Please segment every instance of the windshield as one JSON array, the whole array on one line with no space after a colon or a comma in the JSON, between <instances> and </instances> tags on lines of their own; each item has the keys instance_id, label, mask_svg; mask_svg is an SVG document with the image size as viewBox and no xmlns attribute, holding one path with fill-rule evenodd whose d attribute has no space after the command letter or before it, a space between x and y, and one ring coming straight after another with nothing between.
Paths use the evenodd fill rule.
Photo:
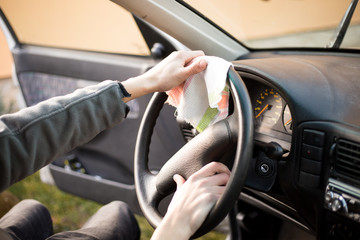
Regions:
<instances>
[{"instance_id":1,"label":"windshield","mask_svg":"<svg viewBox=\"0 0 360 240\"><path fill-rule=\"evenodd\" d=\"M320 48L331 47L331 43L337 38L338 27L342 20L349 6L352 1L348 0L253 0L185 0L184 2L193 8L248 47L253 48L290 48L294 47L315 48ZM353 15L340 48L345 48L360 49L360 7L357 7Z\"/></svg>"}]
</instances>

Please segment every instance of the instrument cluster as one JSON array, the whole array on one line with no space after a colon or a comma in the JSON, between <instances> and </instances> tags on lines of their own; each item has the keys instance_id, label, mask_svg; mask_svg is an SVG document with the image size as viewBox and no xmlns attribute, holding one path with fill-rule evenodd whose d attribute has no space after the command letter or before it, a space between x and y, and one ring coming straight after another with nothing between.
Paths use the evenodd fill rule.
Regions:
<instances>
[{"instance_id":1,"label":"instrument cluster","mask_svg":"<svg viewBox=\"0 0 360 240\"><path fill-rule=\"evenodd\" d=\"M288 105L279 93L272 88L264 87L253 97L253 107L254 111L255 127L259 128L262 127L273 129L281 132L285 132L291 134L293 129L292 118L290 110Z\"/></svg>"},{"instance_id":2,"label":"instrument cluster","mask_svg":"<svg viewBox=\"0 0 360 240\"><path fill-rule=\"evenodd\" d=\"M249 92L252 103L255 132L255 140L267 143L270 142L279 142L284 148L288 150L290 149L293 126L293 120L290 108L288 104L280 93L274 88L261 82L246 78L243 78Z\"/></svg>"}]
</instances>

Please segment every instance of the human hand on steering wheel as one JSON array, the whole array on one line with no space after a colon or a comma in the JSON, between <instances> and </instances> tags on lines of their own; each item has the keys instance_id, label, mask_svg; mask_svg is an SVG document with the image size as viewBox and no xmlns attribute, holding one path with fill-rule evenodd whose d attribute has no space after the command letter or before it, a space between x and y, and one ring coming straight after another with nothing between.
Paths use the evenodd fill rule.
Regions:
<instances>
[{"instance_id":1,"label":"human hand on steering wheel","mask_svg":"<svg viewBox=\"0 0 360 240\"><path fill-rule=\"evenodd\" d=\"M225 190L225 186L229 179L231 172L225 165L219 162L211 162L203 167L192 175L186 181L181 175L174 175L174 180L177 185L177 189L168 208L168 210L163 220L154 233L151 239L172 239L175 235L177 239L189 239L201 225L216 202Z\"/></svg>"}]
</instances>

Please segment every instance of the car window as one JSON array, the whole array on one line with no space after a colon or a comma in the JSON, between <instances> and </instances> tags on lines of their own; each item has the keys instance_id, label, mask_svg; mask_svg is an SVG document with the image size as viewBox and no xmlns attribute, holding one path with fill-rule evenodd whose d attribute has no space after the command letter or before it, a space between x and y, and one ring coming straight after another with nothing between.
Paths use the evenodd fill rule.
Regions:
<instances>
[{"instance_id":1,"label":"car window","mask_svg":"<svg viewBox=\"0 0 360 240\"><path fill-rule=\"evenodd\" d=\"M184 2L202 14L231 35L247 46L253 48L272 48L295 47L317 47L325 48L331 40L349 5L352 0L319 0L315 1L311 0L303 0L299 1L289 0L256 0L252 1L244 0L227 0L223 1L215 0L190 0L180 1L178 2ZM351 23L341 47L344 48L360 48L360 7L358 6L353 15Z\"/></svg>"},{"instance_id":2,"label":"car window","mask_svg":"<svg viewBox=\"0 0 360 240\"><path fill-rule=\"evenodd\" d=\"M5 15L12 26L20 42L27 44L63 48L116 53L136 55L149 55L149 50L131 14L124 9L110 1L98 0L36 0L0 0L0 6Z\"/></svg>"}]
</instances>

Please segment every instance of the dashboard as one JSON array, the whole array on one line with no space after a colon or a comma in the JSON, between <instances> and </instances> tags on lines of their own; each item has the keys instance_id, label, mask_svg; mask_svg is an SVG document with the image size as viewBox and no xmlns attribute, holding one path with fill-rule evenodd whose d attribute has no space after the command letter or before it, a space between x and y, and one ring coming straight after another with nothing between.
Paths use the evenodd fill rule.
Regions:
<instances>
[{"instance_id":1,"label":"dashboard","mask_svg":"<svg viewBox=\"0 0 360 240\"><path fill-rule=\"evenodd\" d=\"M286 221L320 239L360 239L360 168L360 98L359 94L360 58L354 54L306 54L288 53L283 55L276 53L259 54L255 53L245 59L234 61L233 65L245 83L252 104L254 127L254 144L253 155L250 161L244 188L238 199L242 202ZM186 129L182 126L183 134L189 140L196 135L191 128Z\"/></svg>"},{"instance_id":2,"label":"dashboard","mask_svg":"<svg viewBox=\"0 0 360 240\"><path fill-rule=\"evenodd\" d=\"M313 234L319 239L338 239L343 235L347 239L360 239L359 228L360 224L360 98L358 94L360 87L358 76L360 76L360 59L356 54L288 53L254 53L246 59L233 62L236 69L243 79L251 98L254 121L254 151L244 190L240 199L284 219Z\"/></svg>"}]
</instances>

